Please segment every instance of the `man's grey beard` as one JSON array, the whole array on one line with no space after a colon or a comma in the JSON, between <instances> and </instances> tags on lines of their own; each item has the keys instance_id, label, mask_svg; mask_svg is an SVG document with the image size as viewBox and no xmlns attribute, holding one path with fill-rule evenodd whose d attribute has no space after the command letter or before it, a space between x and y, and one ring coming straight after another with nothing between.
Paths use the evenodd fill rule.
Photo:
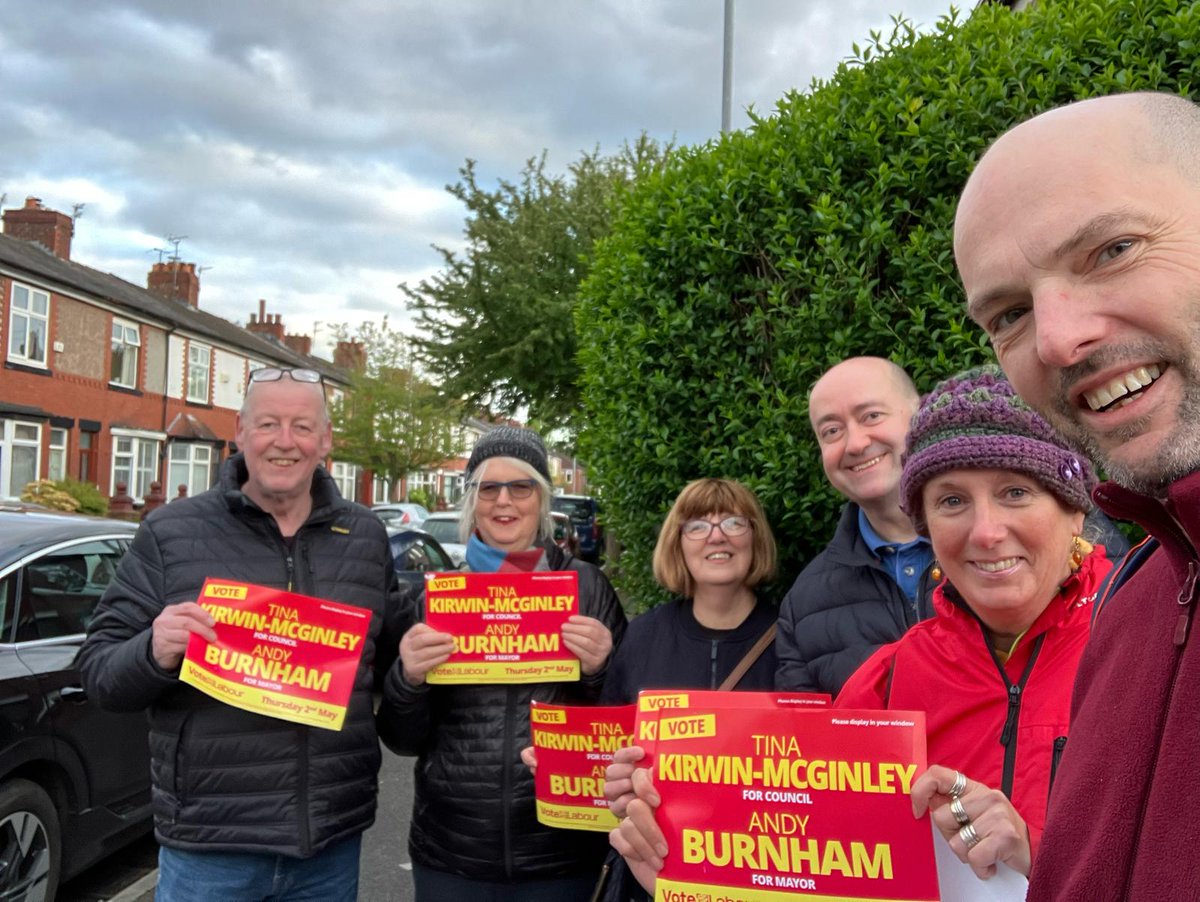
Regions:
<instances>
[{"instance_id":1,"label":"man's grey beard","mask_svg":"<svg viewBox=\"0 0 1200 902\"><path fill-rule=\"evenodd\" d=\"M1170 484L1200 468L1200 374L1196 370L1194 360L1169 351L1163 344L1155 342L1104 348L1085 361L1064 369L1060 375L1060 389L1050 419L1063 436L1103 469L1108 477L1123 486L1139 493L1163 498ZM1137 462L1112 461L1101 448L1097 437L1077 420L1078 411L1066 401L1066 386L1116 360L1140 359L1166 360L1181 376L1183 395L1177 413L1176 430L1147 458ZM1144 433L1149 419L1148 414L1106 434L1107 439L1118 446ZM1198 343L1192 347L1200 346L1200 330L1193 330Z\"/></svg>"}]
</instances>

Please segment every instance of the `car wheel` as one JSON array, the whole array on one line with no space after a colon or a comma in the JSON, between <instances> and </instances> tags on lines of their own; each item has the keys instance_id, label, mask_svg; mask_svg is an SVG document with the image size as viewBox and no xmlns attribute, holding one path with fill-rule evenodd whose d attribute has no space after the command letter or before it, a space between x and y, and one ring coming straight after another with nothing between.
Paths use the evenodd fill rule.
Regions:
<instances>
[{"instance_id":1,"label":"car wheel","mask_svg":"<svg viewBox=\"0 0 1200 902\"><path fill-rule=\"evenodd\" d=\"M39 786L27 780L15 779L0 787L0 899L18 899L40 902L54 898L59 880L61 857L59 818L51 799Z\"/></svg>"}]
</instances>

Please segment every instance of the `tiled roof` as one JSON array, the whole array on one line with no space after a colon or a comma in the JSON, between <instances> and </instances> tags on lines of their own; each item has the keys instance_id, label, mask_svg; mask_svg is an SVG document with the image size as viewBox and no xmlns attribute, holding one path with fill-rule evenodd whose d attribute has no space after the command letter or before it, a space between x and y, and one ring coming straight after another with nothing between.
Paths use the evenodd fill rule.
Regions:
<instances>
[{"instance_id":1,"label":"tiled roof","mask_svg":"<svg viewBox=\"0 0 1200 902\"><path fill-rule=\"evenodd\" d=\"M145 289L118 277L56 256L42 245L0 234L0 269L7 269L20 276L35 277L50 287L59 286L129 311L134 315L183 330L193 335L210 339L241 350L251 357L288 366L302 366L318 370L328 378L344 385L348 381L346 371L321 358L299 354L284 346L219 317L181 302L162 299Z\"/></svg>"}]
</instances>

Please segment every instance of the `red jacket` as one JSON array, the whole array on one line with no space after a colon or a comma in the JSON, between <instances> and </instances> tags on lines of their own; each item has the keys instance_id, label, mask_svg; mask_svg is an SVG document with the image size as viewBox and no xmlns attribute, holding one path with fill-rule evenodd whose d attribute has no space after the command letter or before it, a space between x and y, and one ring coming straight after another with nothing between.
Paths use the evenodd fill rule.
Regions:
<instances>
[{"instance_id":1,"label":"red jacket","mask_svg":"<svg viewBox=\"0 0 1200 902\"><path fill-rule=\"evenodd\" d=\"M1193 473L1170 486L1166 503L1106 483L1095 494L1104 509L1117 517L1138 520L1162 545L1120 589L1097 616L1093 637L1081 664L1072 709L1072 736L1056 779L1042 850L1031 875L1029 899L1038 902L1099 902L1106 900L1186 900L1200 898L1200 821L1195 814L1200 806L1200 638L1194 613L1200 560L1200 473Z\"/></svg>"},{"instance_id":2,"label":"red jacket","mask_svg":"<svg viewBox=\"0 0 1200 902\"><path fill-rule=\"evenodd\" d=\"M1071 688L1088 635L1095 592L1112 566L1099 545L1019 641L1007 664L1001 665L992 653L981 623L974 614L945 594L945 582L934 593L936 616L912 627L901 639L880 649L855 672L835 701L838 708L918 710L926 711L928 762L958 769L973 780L1004 790L1028 825L1032 849L1036 853L1044 824L1051 775L1066 736Z\"/></svg>"}]
</instances>

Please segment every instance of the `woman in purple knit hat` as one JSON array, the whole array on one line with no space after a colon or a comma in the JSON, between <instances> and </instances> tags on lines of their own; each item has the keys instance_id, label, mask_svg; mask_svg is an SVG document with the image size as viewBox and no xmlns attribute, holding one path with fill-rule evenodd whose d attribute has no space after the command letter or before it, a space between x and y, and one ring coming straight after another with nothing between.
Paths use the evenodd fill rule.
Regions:
<instances>
[{"instance_id":1,"label":"woman in purple knit hat","mask_svg":"<svg viewBox=\"0 0 1200 902\"><path fill-rule=\"evenodd\" d=\"M848 681L834 703L840 708L925 710L930 767L912 786L914 815L928 812L955 854L984 878L1002 862L1027 876L1040 838L1054 770L1066 744L1071 691L1080 656L1087 641L1093 604L1111 565L1102 546L1092 544L1082 535L1095 477L1090 462L1074 450L1016 395L997 367L981 367L944 381L925 397L910 427L901 483L902 504L920 533L930 538L936 559L935 617L915 625L898 641L879 649ZM639 798L628 803L627 818L611 839L645 885L662 863L651 849L663 839L652 819L656 798L644 774L634 778Z\"/></svg>"}]
</instances>

